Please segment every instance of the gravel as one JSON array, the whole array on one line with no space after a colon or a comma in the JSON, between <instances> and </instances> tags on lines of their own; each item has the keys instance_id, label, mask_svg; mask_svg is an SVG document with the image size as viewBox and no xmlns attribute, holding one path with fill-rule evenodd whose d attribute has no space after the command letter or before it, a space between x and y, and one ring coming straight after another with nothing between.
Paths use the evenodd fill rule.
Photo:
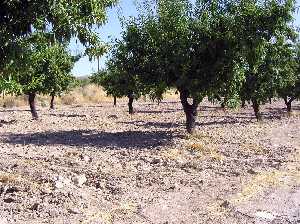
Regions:
<instances>
[{"instance_id":1,"label":"gravel","mask_svg":"<svg viewBox=\"0 0 300 224\"><path fill-rule=\"evenodd\" d=\"M96 105L74 106L65 106L53 111L43 108L39 110L40 120L32 121L26 108L1 109L0 114L1 118L0 135L0 224L47 223L148 223L225 223L300 223L300 203L298 199L300 188L300 103L296 101L294 114L289 116L284 112L283 103L279 101L262 106L264 122L256 122L250 106L240 110L224 110L207 102L201 103L196 134L187 136L184 126L184 115L177 99L163 101L159 104L143 101L135 102L135 115L127 114L127 102L120 100L117 107L107 103Z\"/></svg>"}]
</instances>

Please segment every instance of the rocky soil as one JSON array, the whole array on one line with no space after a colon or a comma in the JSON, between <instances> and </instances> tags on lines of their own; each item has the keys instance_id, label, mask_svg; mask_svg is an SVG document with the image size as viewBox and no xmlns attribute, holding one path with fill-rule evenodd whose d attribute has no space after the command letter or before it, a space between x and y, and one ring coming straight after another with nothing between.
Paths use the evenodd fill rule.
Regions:
<instances>
[{"instance_id":1,"label":"rocky soil","mask_svg":"<svg viewBox=\"0 0 300 224\"><path fill-rule=\"evenodd\" d=\"M40 110L40 120L32 121L27 108L7 109L0 109L0 223L19 224L36 223L75 224L79 223L94 224L127 224L135 223L154 224L247 223L300 223L300 102L294 103L295 112L289 117L284 111L282 102L267 104L263 107L264 122L256 122L250 107L239 110L221 110L218 105L203 103L199 109L197 133L193 135L186 135L184 125L184 115L178 100L168 100L159 104L141 101L135 103L136 113L132 115L127 114L126 102L120 102L116 108L107 103L87 106L66 106L53 111L44 108Z\"/></svg>"}]
</instances>

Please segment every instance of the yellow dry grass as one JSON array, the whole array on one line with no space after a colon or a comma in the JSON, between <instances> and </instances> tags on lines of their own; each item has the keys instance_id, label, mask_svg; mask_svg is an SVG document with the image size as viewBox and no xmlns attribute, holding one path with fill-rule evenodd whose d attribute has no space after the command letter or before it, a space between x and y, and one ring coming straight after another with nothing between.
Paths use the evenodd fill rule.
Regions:
<instances>
[{"instance_id":1,"label":"yellow dry grass","mask_svg":"<svg viewBox=\"0 0 300 224\"><path fill-rule=\"evenodd\" d=\"M37 182L33 180L28 176L25 176L24 174L4 172L5 171L0 171L0 182L4 184L12 184L15 186L22 188L28 188L28 187L32 189L40 189L40 183Z\"/></svg>"},{"instance_id":2,"label":"yellow dry grass","mask_svg":"<svg viewBox=\"0 0 300 224\"><path fill-rule=\"evenodd\" d=\"M233 203L240 203L249 200L254 197L264 192L267 188L274 187L282 187L280 188L295 186L300 184L300 149L298 148L295 153L294 153L289 156L290 161L285 165L285 169L280 171L268 171L262 172L256 175L249 181L243 184L242 183L242 188L241 192L236 195L232 197L230 201Z\"/></svg>"},{"instance_id":3,"label":"yellow dry grass","mask_svg":"<svg viewBox=\"0 0 300 224\"><path fill-rule=\"evenodd\" d=\"M241 149L246 152L250 154L251 154L255 153L253 154L263 155L267 153L267 150L263 147L260 145L256 143L245 143L241 145Z\"/></svg>"},{"instance_id":4,"label":"yellow dry grass","mask_svg":"<svg viewBox=\"0 0 300 224\"><path fill-rule=\"evenodd\" d=\"M0 106L2 106L6 108L10 108L17 107L25 106L27 103L27 98L24 96L18 96L6 95L0 98Z\"/></svg>"},{"instance_id":5,"label":"yellow dry grass","mask_svg":"<svg viewBox=\"0 0 300 224\"><path fill-rule=\"evenodd\" d=\"M109 211L103 211L91 212L91 210L88 210L84 211L86 218L85 220L80 223L85 224L97 222L108 224L112 224L114 221L115 217L125 216L129 217L137 213L138 208L137 204L131 201L121 201L117 206Z\"/></svg>"},{"instance_id":6,"label":"yellow dry grass","mask_svg":"<svg viewBox=\"0 0 300 224\"><path fill-rule=\"evenodd\" d=\"M95 104L103 102L113 102L113 97L108 97L101 87L93 84L89 84L82 87L78 87L74 89L69 92L64 94L60 97L55 97L55 105L78 105L91 104ZM27 106L28 104L26 95L19 96L5 95L0 98L0 106L11 108L16 107ZM38 95L36 101L37 105L43 107L50 107L50 96L46 95Z\"/></svg>"},{"instance_id":7,"label":"yellow dry grass","mask_svg":"<svg viewBox=\"0 0 300 224\"><path fill-rule=\"evenodd\" d=\"M100 221L100 223L109 224L113 223L113 217L111 213L107 211L100 211L92 213L88 211L88 212L85 213L86 217L87 218L80 223L83 224L87 224L95 222Z\"/></svg>"},{"instance_id":8,"label":"yellow dry grass","mask_svg":"<svg viewBox=\"0 0 300 224\"><path fill-rule=\"evenodd\" d=\"M198 132L188 137L186 149L197 155L198 159L203 159L209 157L214 159L218 161L222 161L223 160L223 156L221 154L218 150L219 145L218 147L217 141L213 138L215 137L209 135L205 133Z\"/></svg>"}]
</instances>

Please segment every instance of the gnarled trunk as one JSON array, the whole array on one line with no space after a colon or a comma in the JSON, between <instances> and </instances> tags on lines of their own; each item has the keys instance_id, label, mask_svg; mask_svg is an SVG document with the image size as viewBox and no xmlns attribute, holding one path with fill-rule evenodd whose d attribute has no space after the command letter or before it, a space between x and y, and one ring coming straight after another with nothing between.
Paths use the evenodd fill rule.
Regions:
<instances>
[{"instance_id":1,"label":"gnarled trunk","mask_svg":"<svg viewBox=\"0 0 300 224\"><path fill-rule=\"evenodd\" d=\"M245 108L246 104L246 101L244 100L242 100L241 107L244 108Z\"/></svg>"},{"instance_id":2,"label":"gnarled trunk","mask_svg":"<svg viewBox=\"0 0 300 224\"><path fill-rule=\"evenodd\" d=\"M224 109L225 109L225 102L222 102L221 104L221 108Z\"/></svg>"},{"instance_id":3,"label":"gnarled trunk","mask_svg":"<svg viewBox=\"0 0 300 224\"><path fill-rule=\"evenodd\" d=\"M54 102L55 96L53 93L51 96L50 107L50 109L55 109L54 106Z\"/></svg>"},{"instance_id":4,"label":"gnarled trunk","mask_svg":"<svg viewBox=\"0 0 300 224\"><path fill-rule=\"evenodd\" d=\"M186 128L187 132L191 134L194 133L195 129L197 116L198 114L197 109L200 102L198 100L194 99L193 100L193 104L189 104L188 99L189 95L189 91L187 90L179 90L180 94L181 103L183 107L186 117Z\"/></svg>"},{"instance_id":5,"label":"gnarled trunk","mask_svg":"<svg viewBox=\"0 0 300 224\"><path fill-rule=\"evenodd\" d=\"M227 99L228 98L224 97L223 102L221 104L221 108L224 109L225 109L227 101Z\"/></svg>"},{"instance_id":6,"label":"gnarled trunk","mask_svg":"<svg viewBox=\"0 0 300 224\"><path fill-rule=\"evenodd\" d=\"M292 112L292 102L290 101L288 101L286 105L287 107L287 112L290 112L288 113Z\"/></svg>"},{"instance_id":7,"label":"gnarled trunk","mask_svg":"<svg viewBox=\"0 0 300 224\"><path fill-rule=\"evenodd\" d=\"M252 106L254 110L255 116L258 121L261 121L262 119L260 111L260 106L257 100L255 99L253 99L251 100L253 105Z\"/></svg>"},{"instance_id":8,"label":"gnarled trunk","mask_svg":"<svg viewBox=\"0 0 300 224\"><path fill-rule=\"evenodd\" d=\"M129 100L128 104L129 114L133 114L134 113L133 110L133 103L134 99L133 94L128 94L128 98Z\"/></svg>"},{"instance_id":9,"label":"gnarled trunk","mask_svg":"<svg viewBox=\"0 0 300 224\"><path fill-rule=\"evenodd\" d=\"M289 113L292 112L292 103L295 98L291 97L289 100L287 96L285 98L284 96L284 101L286 105L287 109L288 114Z\"/></svg>"},{"instance_id":10,"label":"gnarled trunk","mask_svg":"<svg viewBox=\"0 0 300 224\"><path fill-rule=\"evenodd\" d=\"M114 101L113 104L115 108L117 103L116 96L114 96L114 97Z\"/></svg>"},{"instance_id":11,"label":"gnarled trunk","mask_svg":"<svg viewBox=\"0 0 300 224\"><path fill-rule=\"evenodd\" d=\"M33 92L28 94L28 99L31 112L32 116L32 118L36 120L37 118L38 120L38 114L37 114L35 101L36 93Z\"/></svg>"}]
</instances>

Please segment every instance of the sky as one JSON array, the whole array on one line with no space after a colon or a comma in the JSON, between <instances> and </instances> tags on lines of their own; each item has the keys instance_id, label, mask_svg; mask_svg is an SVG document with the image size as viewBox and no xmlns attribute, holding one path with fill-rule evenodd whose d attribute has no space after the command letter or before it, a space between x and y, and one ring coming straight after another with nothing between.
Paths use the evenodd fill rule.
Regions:
<instances>
[{"instance_id":1,"label":"sky","mask_svg":"<svg viewBox=\"0 0 300 224\"><path fill-rule=\"evenodd\" d=\"M132 16L136 16L138 12L138 0L119 0L119 4L112 8L107 10L107 23L99 29L97 31L104 42L110 42L120 37L122 30L121 24L119 20L119 16L123 16L127 19ZM74 68L72 72L75 76L85 76L97 71L98 65L98 61L89 61L88 57L83 57L76 63ZM76 54L85 51L82 45L73 40L70 45L71 52ZM99 59L100 68L103 68L105 65L105 60L106 56L104 55Z\"/></svg>"},{"instance_id":2,"label":"sky","mask_svg":"<svg viewBox=\"0 0 300 224\"><path fill-rule=\"evenodd\" d=\"M119 0L119 4L112 8L107 10L107 23L99 29L97 31L104 42L110 42L120 37L122 30L121 24L119 20L119 16L123 16L127 19L138 14L138 0ZM76 63L72 72L76 76L84 76L89 75L97 71L98 67L98 61L89 61L88 57L83 57ZM84 49L82 45L74 40L72 40L70 45L70 49L75 55L84 51ZM295 25L300 26L300 9L295 15ZM105 65L106 56L105 55L100 58L99 62L100 68L103 68ZM296 0L296 6L300 6L300 0Z\"/></svg>"}]
</instances>

